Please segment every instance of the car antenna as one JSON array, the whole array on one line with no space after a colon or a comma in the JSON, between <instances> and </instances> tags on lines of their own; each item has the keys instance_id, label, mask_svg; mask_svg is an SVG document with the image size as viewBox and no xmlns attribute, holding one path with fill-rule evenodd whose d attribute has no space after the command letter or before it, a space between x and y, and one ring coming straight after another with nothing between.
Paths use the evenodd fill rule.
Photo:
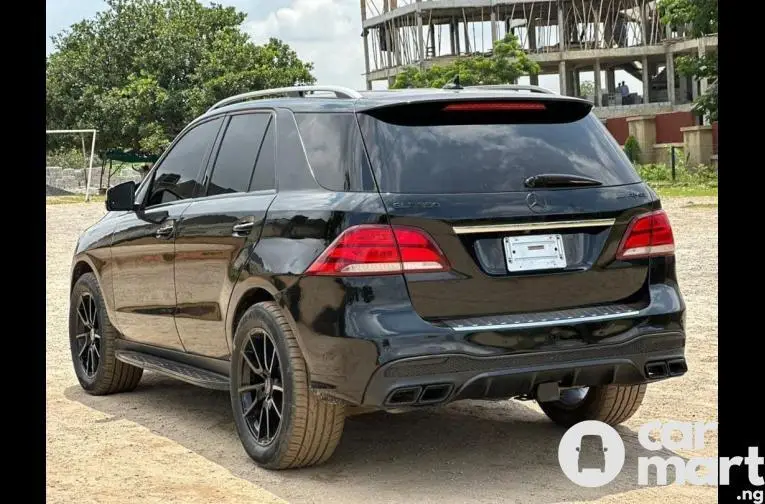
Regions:
<instances>
[{"instance_id":1,"label":"car antenna","mask_svg":"<svg viewBox=\"0 0 765 504\"><path fill-rule=\"evenodd\" d=\"M451 81L445 84L442 88L443 89L463 89L463 88L460 83L459 74L457 74Z\"/></svg>"}]
</instances>

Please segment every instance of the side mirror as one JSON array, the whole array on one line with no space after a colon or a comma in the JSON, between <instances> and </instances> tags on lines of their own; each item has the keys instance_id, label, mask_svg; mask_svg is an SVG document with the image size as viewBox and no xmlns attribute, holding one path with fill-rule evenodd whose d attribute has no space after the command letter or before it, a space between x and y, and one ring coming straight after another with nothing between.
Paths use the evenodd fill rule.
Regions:
<instances>
[{"instance_id":1,"label":"side mirror","mask_svg":"<svg viewBox=\"0 0 765 504\"><path fill-rule=\"evenodd\" d=\"M114 186L108 189L106 195L106 209L109 211L131 211L135 210L135 195L136 185L134 181L129 181Z\"/></svg>"}]
</instances>

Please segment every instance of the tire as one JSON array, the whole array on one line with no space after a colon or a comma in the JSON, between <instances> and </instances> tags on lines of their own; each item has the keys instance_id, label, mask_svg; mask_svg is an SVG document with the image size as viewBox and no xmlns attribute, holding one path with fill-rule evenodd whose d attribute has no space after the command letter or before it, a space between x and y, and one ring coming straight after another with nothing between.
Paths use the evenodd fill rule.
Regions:
<instances>
[{"instance_id":1,"label":"tire","mask_svg":"<svg viewBox=\"0 0 765 504\"><path fill-rule=\"evenodd\" d=\"M555 423L565 427L569 427L582 421L595 420L614 426L622 423L631 417L637 410L642 403L646 389L646 383L637 385L609 385L590 387L583 399L574 405L566 405L562 401L540 402L539 404L544 413Z\"/></svg>"},{"instance_id":2,"label":"tire","mask_svg":"<svg viewBox=\"0 0 765 504\"><path fill-rule=\"evenodd\" d=\"M75 373L82 388L91 395L104 395L135 390L142 376L143 369L117 360L115 356L116 344L119 334L109 320L102 294L94 273L86 273L79 278L75 284L70 297L69 324L70 346ZM90 313L85 313L85 306L91 307ZM95 330L89 331L88 321ZM87 349L95 346L95 351Z\"/></svg>"},{"instance_id":3,"label":"tire","mask_svg":"<svg viewBox=\"0 0 765 504\"><path fill-rule=\"evenodd\" d=\"M257 464L268 469L282 469L304 467L320 464L329 459L339 443L344 425L345 413L343 405L330 403L320 398L309 389L307 368L296 339L278 305L273 302L261 302L250 307L243 315L236 328L231 363L231 381L230 394L235 425L244 449ZM268 361L269 350L274 347L278 362L272 359L271 371L259 361ZM281 400L281 416L276 428L272 428L279 400ZM264 408L262 404L268 404L269 398L255 399L258 394L268 394L269 389L271 405ZM261 387L256 391L240 392L240 387L249 388ZM270 374L268 378L259 376L254 369ZM245 360L243 353L247 355L252 365ZM264 422L267 434L263 435ZM247 410L253 411L245 417Z\"/></svg>"}]
</instances>

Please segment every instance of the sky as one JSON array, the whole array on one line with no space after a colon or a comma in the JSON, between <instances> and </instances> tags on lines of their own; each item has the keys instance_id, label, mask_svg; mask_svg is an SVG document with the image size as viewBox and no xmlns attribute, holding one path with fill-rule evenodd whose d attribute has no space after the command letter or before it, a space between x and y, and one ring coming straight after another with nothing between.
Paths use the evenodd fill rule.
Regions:
<instances>
[{"instance_id":1,"label":"sky","mask_svg":"<svg viewBox=\"0 0 765 504\"><path fill-rule=\"evenodd\" d=\"M257 44L265 42L271 37L279 38L291 46L302 60L314 62L314 73L318 84L329 84L346 86L358 89L365 89L363 52L359 0L216 0L220 4L234 6L247 15L243 28ZM50 54L55 49L50 38L80 20L93 17L96 13L107 8L104 0L46 0L46 53ZM538 84L555 92L559 91L558 75L541 75ZM616 75L617 81L626 80L631 89L639 90L640 82L624 72L618 71ZM593 72L582 72L580 81L593 80ZM520 84L528 84L528 78L520 78ZM375 88L386 86L384 82L375 83ZM605 88L605 74L600 81Z\"/></svg>"}]
</instances>

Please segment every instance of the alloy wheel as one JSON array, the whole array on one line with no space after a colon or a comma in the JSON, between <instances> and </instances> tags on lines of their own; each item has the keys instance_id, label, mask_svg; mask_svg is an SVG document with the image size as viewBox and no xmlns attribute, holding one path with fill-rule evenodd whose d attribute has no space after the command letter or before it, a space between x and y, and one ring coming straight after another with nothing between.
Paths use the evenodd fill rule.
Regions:
<instances>
[{"instance_id":1,"label":"alloy wheel","mask_svg":"<svg viewBox=\"0 0 765 504\"><path fill-rule=\"evenodd\" d=\"M79 299L77 309L77 321L76 340L77 344L78 360L83 370L89 379L96 375L101 359L101 335L98 310L98 306L94 297L90 293L84 292Z\"/></svg>"},{"instance_id":2,"label":"alloy wheel","mask_svg":"<svg viewBox=\"0 0 765 504\"><path fill-rule=\"evenodd\" d=\"M281 424L284 400L284 389L281 366L275 344L271 336L264 329L256 329L248 335L241 353L241 358L238 389L243 414L245 422L257 443L261 445L269 445L278 434Z\"/></svg>"}]
</instances>

